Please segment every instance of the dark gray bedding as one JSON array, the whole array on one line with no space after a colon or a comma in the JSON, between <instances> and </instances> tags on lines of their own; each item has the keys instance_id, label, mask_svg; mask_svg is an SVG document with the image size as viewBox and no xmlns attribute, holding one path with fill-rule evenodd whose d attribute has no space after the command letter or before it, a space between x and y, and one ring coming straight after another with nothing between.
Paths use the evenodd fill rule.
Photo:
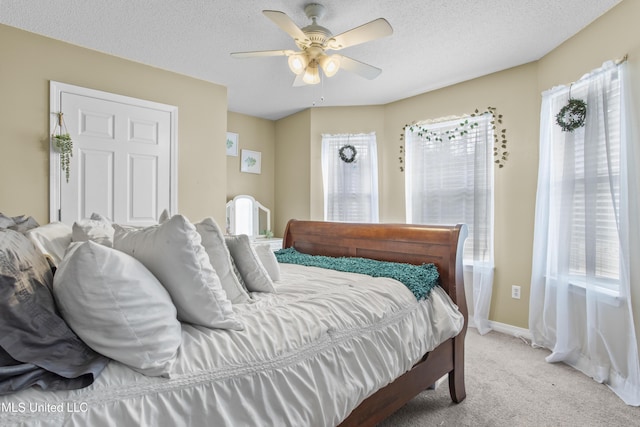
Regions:
<instances>
[{"instance_id":1,"label":"dark gray bedding","mask_svg":"<svg viewBox=\"0 0 640 427\"><path fill-rule=\"evenodd\" d=\"M84 387L92 383L110 360L95 352L76 336L57 312L52 293L53 274L46 259L21 232L0 228L0 394L7 394L36 384L45 389L72 389Z\"/></svg>"}]
</instances>

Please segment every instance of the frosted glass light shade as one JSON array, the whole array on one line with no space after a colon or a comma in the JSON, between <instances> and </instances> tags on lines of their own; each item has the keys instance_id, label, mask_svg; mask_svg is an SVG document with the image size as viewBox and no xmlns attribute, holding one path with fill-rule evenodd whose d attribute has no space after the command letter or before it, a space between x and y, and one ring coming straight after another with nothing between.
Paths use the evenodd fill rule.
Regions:
<instances>
[{"instance_id":1,"label":"frosted glass light shade","mask_svg":"<svg viewBox=\"0 0 640 427\"><path fill-rule=\"evenodd\" d=\"M298 75L304 72L307 66L308 61L305 55L299 54L295 54L288 57L288 65L292 72Z\"/></svg>"},{"instance_id":2,"label":"frosted glass light shade","mask_svg":"<svg viewBox=\"0 0 640 427\"><path fill-rule=\"evenodd\" d=\"M316 84L320 83L319 71L318 68L317 64L310 64L306 69L305 73L303 77L303 81L307 84Z\"/></svg>"},{"instance_id":3,"label":"frosted glass light shade","mask_svg":"<svg viewBox=\"0 0 640 427\"><path fill-rule=\"evenodd\" d=\"M340 67L340 58L336 55L332 55L330 56L326 55L322 55L319 60L320 65L323 69L324 73L327 77L331 77L336 74Z\"/></svg>"}]
</instances>

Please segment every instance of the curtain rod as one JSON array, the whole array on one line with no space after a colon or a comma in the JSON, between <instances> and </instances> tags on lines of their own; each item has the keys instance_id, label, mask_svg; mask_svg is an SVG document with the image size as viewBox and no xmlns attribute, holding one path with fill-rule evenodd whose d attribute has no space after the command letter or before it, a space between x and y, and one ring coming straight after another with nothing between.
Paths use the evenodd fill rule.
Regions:
<instances>
[{"instance_id":1,"label":"curtain rod","mask_svg":"<svg viewBox=\"0 0 640 427\"><path fill-rule=\"evenodd\" d=\"M612 63L616 66L618 66L622 64L628 60L628 53L618 59L605 61L601 67L586 73L577 80L569 83L556 85L542 92L542 95L549 93L553 93L564 90L569 89L569 92L573 86L580 84L583 80L583 78L589 75L593 75L595 71L595 73L601 72L601 69L607 62Z\"/></svg>"},{"instance_id":2,"label":"curtain rod","mask_svg":"<svg viewBox=\"0 0 640 427\"><path fill-rule=\"evenodd\" d=\"M625 55L617 59L611 61L614 63L617 66L627 61L628 59L628 53L626 53ZM564 85L559 85L562 86L570 87L579 82L582 78L582 76L580 79ZM590 74L593 72L591 71L584 75ZM605 63L607 62L606 60Z\"/></svg>"},{"instance_id":3,"label":"curtain rod","mask_svg":"<svg viewBox=\"0 0 640 427\"><path fill-rule=\"evenodd\" d=\"M428 119L417 121L412 122L410 126L419 126L436 125L440 123L456 120L459 120L473 118L478 118L482 116L487 113L491 113L489 111L485 111L481 113L475 113L471 114L467 113L462 115L451 115L437 118L433 119Z\"/></svg>"},{"instance_id":4,"label":"curtain rod","mask_svg":"<svg viewBox=\"0 0 640 427\"><path fill-rule=\"evenodd\" d=\"M622 57L614 61L614 62L616 65L620 65L622 63L626 62L628 59L628 53Z\"/></svg>"},{"instance_id":5,"label":"curtain rod","mask_svg":"<svg viewBox=\"0 0 640 427\"><path fill-rule=\"evenodd\" d=\"M448 121L462 119L463 119L470 116L467 115L449 115L451 116L447 116L433 119L428 119L422 120L415 122L412 123L412 125L422 126L426 125L435 124Z\"/></svg>"}]
</instances>

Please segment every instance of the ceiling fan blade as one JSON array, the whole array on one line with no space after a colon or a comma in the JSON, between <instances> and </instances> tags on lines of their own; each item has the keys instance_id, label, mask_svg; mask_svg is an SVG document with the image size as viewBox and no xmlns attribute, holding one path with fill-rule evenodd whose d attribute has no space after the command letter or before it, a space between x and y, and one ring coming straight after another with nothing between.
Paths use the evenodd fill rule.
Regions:
<instances>
[{"instance_id":1,"label":"ceiling fan blade","mask_svg":"<svg viewBox=\"0 0 640 427\"><path fill-rule=\"evenodd\" d=\"M290 35L296 42L303 43L307 38L303 31L293 22L289 16L284 13L280 11L268 10L263 10L263 14L273 21L277 25L284 31Z\"/></svg>"},{"instance_id":2,"label":"ceiling fan blade","mask_svg":"<svg viewBox=\"0 0 640 427\"><path fill-rule=\"evenodd\" d=\"M231 57L242 58L259 57L282 56L288 56L296 52L292 50L269 50L265 51L257 51L239 52L235 52L231 53Z\"/></svg>"},{"instance_id":3,"label":"ceiling fan blade","mask_svg":"<svg viewBox=\"0 0 640 427\"><path fill-rule=\"evenodd\" d=\"M375 79L382 71L381 69L373 66L342 55L338 55L340 58L340 68L357 74L361 76L370 80Z\"/></svg>"},{"instance_id":4,"label":"ceiling fan blade","mask_svg":"<svg viewBox=\"0 0 640 427\"><path fill-rule=\"evenodd\" d=\"M333 50L337 50L356 45L369 41L391 35L394 31L388 21L383 18L379 18L372 21L342 33L332 38L329 43L328 48Z\"/></svg>"}]
</instances>

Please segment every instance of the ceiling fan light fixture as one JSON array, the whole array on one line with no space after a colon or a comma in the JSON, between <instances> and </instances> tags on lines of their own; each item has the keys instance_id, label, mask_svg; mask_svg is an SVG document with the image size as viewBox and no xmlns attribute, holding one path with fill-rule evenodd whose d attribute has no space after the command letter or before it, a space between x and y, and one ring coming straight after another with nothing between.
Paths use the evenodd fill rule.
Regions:
<instances>
[{"instance_id":1,"label":"ceiling fan light fixture","mask_svg":"<svg viewBox=\"0 0 640 427\"><path fill-rule=\"evenodd\" d=\"M306 69L303 79L304 83L312 85L312 84L316 84L320 83L320 78L317 63L311 63Z\"/></svg>"},{"instance_id":2,"label":"ceiling fan light fixture","mask_svg":"<svg viewBox=\"0 0 640 427\"><path fill-rule=\"evenodd\" d=\"M330 30L317 23L325 14L326 10L321 4L312 3L306 5L304 9L306 15L311 20L311 24L301 28L284 12L273 10L262 10L263 14L291 37L295 41L298 51L288 49L240 52L231 52L232 56L238 58L282 56L288 57L288 65L291 71L297 76L292 85L297 86L304 84L317 84L321 82L321 73L330 78L341 69L355 73L370 80L376 78L382 70L373 66L339 54L327 55L326 50L339 50L381 38L392 34L393 30L390 24L383 18L378 18L334 36Z\"/></svg>"},{"instance_id":3,"label":"ceiling fan light fixture","mask_svg":"<svg viewBox=\"0 0 640 427\"><path fill-rule=\"evenodd\" d=\"M302 54L293 54L288 57L288 64L290 69L294 74L298 75L304 72L307 67L308 61L306 55Z\"/></svg>"},{"instance_id":4,"label":"ceiling fan light fixture","mask_svg":"<svg viewBox=\"0 0 640 427\"><path fill-rule=\"evenodd\" d=\"M329 55L322 55L319 59L320 66L322 67L324 73L327 77L331 77L336 74L340 67L340 60L339 56L335 55L327 56Z\"/></svg>"}]
</instances>

